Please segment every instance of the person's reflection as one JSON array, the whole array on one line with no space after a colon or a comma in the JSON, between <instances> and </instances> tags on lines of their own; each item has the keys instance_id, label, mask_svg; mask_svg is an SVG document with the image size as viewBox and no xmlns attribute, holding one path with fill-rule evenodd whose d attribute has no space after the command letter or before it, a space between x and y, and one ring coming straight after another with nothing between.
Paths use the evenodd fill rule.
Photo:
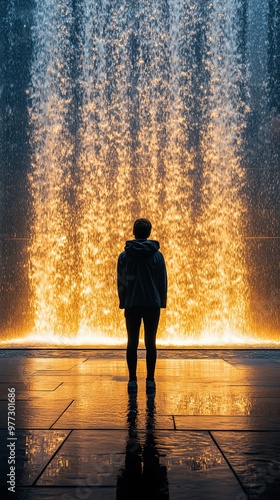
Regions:
<instances>
[{"instance_id":1,"label":"person's reflection","mask_svg":"<svg viewBox=\"0 0 280 500\"><path fill-rule=\"evenodd\" d=\"M155 428L155 395L147 395L145 443L141 446L137 426L137 417L138 413L137 404L137 394L130 394L128 404L128 434L125 458L125 465L118 474L116 496L117 500L169 500L169 493L167 473L167 467L160 464L159 453L157 449L155 436L154 432Z\"/></svg>"}]
</instances>

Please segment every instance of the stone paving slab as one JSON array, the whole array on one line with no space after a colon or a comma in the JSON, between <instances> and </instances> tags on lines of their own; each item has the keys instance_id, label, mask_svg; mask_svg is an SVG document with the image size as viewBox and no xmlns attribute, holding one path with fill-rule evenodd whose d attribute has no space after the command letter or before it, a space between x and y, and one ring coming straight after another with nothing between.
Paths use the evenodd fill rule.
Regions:
<instances>
[{"instance_id":1,"label":"stone paving slab","mask_svg":"<svg viewBox=\"0 0 280 500\"><path fill-rule=\"evenodd\" d=\"M53 424L71 404L73 400L50 400L34 399L29 401L16 401L16 428L21 429L49 429ZM7 401L0 401L0 428L3 429L7 428Z\"/></svg>"},{"instance_id":2,"label":"stone paving slab","mask_svg":"<svg viewBox=\"0 0 280 500\"><path fill-rule=\"evenodd\" d=\"M207 432L196 432L188 433L158 431L154 435L150 432L138 432L134 429L133 444L131 448L131 434L123 431L73 431L37 482L38 485L59 485L63 486L78 483L82 485L108 487L117 485L121 492L128 492L130 486L126 471L137 476L137 468L141 471L141 462L136 460L131 468L132 455L141 456L145 467L151 466L152 458L154 458L152 478L156 478L159 472L164 471L165 476L161 480L167 484L170 498L207 498L227 498L234 498L243 492L242 488L220 452ZM135 483L131 489L131 496L125 498L135 498Z\"/></svg>"},{"instance_id":3,"label":"stone paving slab","mask_svg":"<svg viewBox=\"0 0 280 500\"><path fill-rule=\"evenodd\" d=\"M273 391L267 392L267 397L261 397L262 392L258 391L259 397L251 397L248 390L242 391L231 388L224 387L220 388L211 386L200 387L198 384L183 388L177 385L177 392L171 392L171 388L168 390L168 382L161 381L157 385L157 409L158 413L162 414L166 413L186 415L218 415L243 415L268 416L280 414L280 394L278 391L278 397L274 397ZM113 393L105 389L106 385L104 381L98 385L104 389L103 394L99 394L98 407L95 403L95 399L94 395L96 391L94 383L88 384L75 384L63 383L51 396L60 399L74 398L75 401L62 417L65 423L70 415L78 415L78 419L80 423L87 420L87 418L91 420L96 417L101 413L106 414L106 410L108 402L108 394L110 394L110 401L114 409L115 421L120 413L121 420L126 407L125 393L126 387L121 384L115 384ZM139 398L142 404L145 391L144 384L139 383ZM91 400L88 400L90 394Z\"/></svg>"},{"instance_id":4,"label":"stone paving slab","mask_svg":"<svg viewBox=\"0 0 280 500\"><path fill-rule=\"evenodd\" d=\"M17 456L16 465L16 476L18 485L32 485L40 474L43 469L67 437L70 431L42 430L18 430L16 434L17 439L16 444L16 452ZM0 487L6 486L7 474L9 470L6 454L1 453L0 458ZM0 430L0 446L1 450L6 449L7 443L7 430Z\"/></svg>"},{"instance_id":5,"label":"stone paving slab","mask_svg":"<svg viewBox=\"0 0 280 500\"><path fill-rule=\"evenodd\" d=\"M16 376L7 374L4 376L0 377L0 390L7 394L8 387L15 387L17 393L18 391L33 390L38 390L53 391L59 387L63 382L62 376L57 377L53 376L50 378L35 376L37 377L31 377L31 374L27 377L24 375L20 375Z\"/></svg>"},{"instance_id":6,"label":"stone paving slab","mask_svg":"<svg viewBox=\"0 0 280 500\"><path fill-rule=\"evenodd\" d=\"M237 358L233 359L226 361L231 364L235 367L239 369L241 369L249 367L258 367L256 368L265 367L273 368L277 367L280 368L279 364L279 360L274 360L254 358L248 359L240 358Z\"/></svg>"},{"instance_id":7,"label":"stone paving slab","mask_svg":"<svg viewBox=\"0 0 280 500\"><path fill-rule=\"evenodd\" d=\"M244 432L213 432L213 437L224 455L240 478L242 483L249 493L251 499L257 499L261 500L266 498L271 499L279 498L280 486L280 432L252 432L248 433Z\"/></svg>"},{"instance_id":8,"label":"stone paving slab","mask_svg":"<svg viewBox=\"0 0 280 500\"><path fill-rule=\"evenodd\" d=\"M105 402L97 406L96 403L90 405L81 401L79 402L74 402L61 416L53 425L54 430L55 429L123 429L126 425L126 421L124 418L124 414L126 414L126 408L124 412L121 407L113 408L109 412ZM156 413L155 420L159 429L174 429L174 420L172 415L165 415ZM139 426L143 428L145 425L146 412L142 409L139 416Z\"/></svg>"},{"instance_id":9,"label":"stone paving slab","mask_svg":"<svg viewBox=\"0 0 280 500\"><path fill-rule=\"evenodd\" d=\"M11 493L9 496L10 499L19 500L116 500L116 488L104 488L84 486L62 487L50 487L46 488L42 487L35 487L37 486L26 488L22 487L18 487L15 494ZM7 488L0 488L0 499L6 500Z\"/></svg>"},{"instance_id":10,"label":"stone paving slab","mask_svg":"<svg viewBox=\"0 0 280 500\"><path fill-rule=\"evenodd\" d=\"M45 486L50 485L61 485L66 486L78 484L92 486L105 486L116 487L117 472L124 465L126 442L126 430L102 430L98 431L86 430L80 431L75 429L37 481L37 485Z\"/></svg>"},{"instance_id":11,"label":"stone paving slab","mask_svg":"<svg viewBox=\"0 0 280 500\"><path fill-rule=\"evenodd\" d=\"M30 358L24 359L24 363L19 358L18 363L15 363L14 359L6 358L1 358L0 367L0 375L8 376L12 375L12 376L16 373L20 375L26 374L31 375L36 372L42 370L46 370L49 372L60 369L60 371L69 370L74 367L78 363L82 363L84 359L78 358Z\"/></svg>"},{"instance_id":12,"label":"stone paving slab","mask_svg":"<svg viewBox=\"0 0 280 500\"><path fill-rule=\"evenodd\" d=\"M41 392L40 390L36 391L29 390L23 391L25 390L20 390L18 391L17 392L17 401L22 400L31 401L29 400L40 398L54 398L54 391L47 391L43 390ZM0 393L0 401L7 401L8 396L8 392L7 390L4 392ZM59 399L65 399L63 398L56 398Z\"/></svg>"},{"instance_id":13,"label":"stone paving slab","mask_svg":"<svg viewBox=\"0 0 280 500\"><path fill-rule=\"evenodd\" d=\"M22 500L91 498L95 500L136 500L135 492L144 488L141 498L148 499L159 486L170 500L224 499L237 500L273 500L279 497L280 374L280 351L229 351L200 350L160 351L156 371L157 390L154 398L147 398L145 392L145 352L139 351L138 372L138 396L127 396L127 369L124 350L68 350L47 351L0 351L0 427L1 465L0 498ZM7 431L7 403L8 387L16 387L17 471L16 493L8 498L4 470L7 465L7 448L5 442ZM152 490L146 491L146 478L151 474L157 480Z\"/></svg>"},{"instance_id":14,"label":"stone paving slab","mask_svg":"<svg viewBox=\"0 0 280 500\"><path fill-rule=\"evenodd\" d=\"M174 415L175 426L177 430L191 430L195 429L204 430L242 430L246 431L259 430L263 431L274 430L280 431L280 421L279 417L274 419L273 417L269 419L267 417L249 416L226 416L214 415L210 416L206 415L182 416L178 416Z\"/></svg>"},{"instance_id":15,"label":"stone paving slab","mask_svg":"<svg viewBox=\"0 0 280 500\"><path fill-rule=\"evenodd\" d=\"M163 400L158 403L157 407L159 412L163 414L164 408L168 408L168 413L170 412L174 415L180 416L199 415L248 416L246 415L267 417L280 416L280 397L276 398L262 397L255 398L248 395L236 392L218 391L215 392L210 389L195 392L191 390L184 394L179 392L178 398L174 397L167 401L168 395L161 393Z\"/></svg>"}]
</instances>

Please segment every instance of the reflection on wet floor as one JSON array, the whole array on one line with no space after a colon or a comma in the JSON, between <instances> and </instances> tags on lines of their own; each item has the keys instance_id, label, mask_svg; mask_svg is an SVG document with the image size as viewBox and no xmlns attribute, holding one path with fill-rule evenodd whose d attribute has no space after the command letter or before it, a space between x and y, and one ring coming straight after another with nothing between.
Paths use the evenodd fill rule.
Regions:
<instances>
[{"instance_id":1,"label":"reflection on wet floor","mask_svg":"<svg viewBox=\"0 0 280 500\"><path fill-rule=\"evenodd\" d=\"M279 498L280 484L280 432L269 432L264 433L258 432L214 432L213 436L218 445L242 481L248 492L250 499L270 499Z\"/></svg>"},{"instance_id":2,"label":"reflection on wet floor","mask_svg":"<svg viewBox=\"0 0 280 500\"><path fill-rule=\"evenodd\" d=\"M155 428L155 395L147 395L146 416L146 424L145 439L142 444L137 427L138 410L137 401L137 395L129 395L127 423L128 421L128 431L124 466L120 470L117 477L116 500L127 500L131 499L140 500L143 498L154 500L160 500L169 499L169 486L167 474L167 466L160 463L161 456L158 447Z\"/></svg>"},{"instance_id":3,"label":"reflection on wet floor","mask_svg":"<svg viewBox=\"0 0 280 500\"><path fill-rule=\"evenodd\" d=\"M83 350L83 356L67 356L67 351L52 359L49 352L46 357L10 356L3 360L0 353L0 418L1 469L0 497L5 500L7 464L6 440L7 424L7 391L12 384L16 389L17 467L17 491L15 499L28 500L71 498L90 498L97 500L169 499L174 500L221 499L243 500L247 499L278 500L280 483L280 384L279 380L280 366L275 356L271 365L266 352L263 358L247 357L230 352L230 359L206 359L186 359L158 359L156 372L157 388L156 396L147 396L145 391L146 361L140 357L138 364L138 396L127 395L127 369L123 351L109 357L89 357Z\"/></svg>"},{"instance_id":4,"label":"reflection on wet floor","mask_svg":"<svg viewBox=\"0 0 280 500\"><path fill-rule=\"evenodd\" d=\"M62 444L69 434L69 431L39 430L21 430L16 433L17 440L16 445L17 458L16 463L16 479L18 485L32 485L46 465ZM0 457L0 487L6 484L8 469L7 456L2 452ZM0 446L2 451L7 448L7 430L0 430Z\"/></svg>"}]
</instances>

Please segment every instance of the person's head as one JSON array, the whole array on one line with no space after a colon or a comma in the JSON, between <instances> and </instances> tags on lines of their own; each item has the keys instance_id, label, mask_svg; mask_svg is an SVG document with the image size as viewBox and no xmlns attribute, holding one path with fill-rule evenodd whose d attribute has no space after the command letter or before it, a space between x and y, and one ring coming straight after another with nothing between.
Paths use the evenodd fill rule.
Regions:
<instances>
[{"instance_id":1,"label":"person's head","mask_svg":"<svg viewBox=\"0 0 280 500\"><path fill-rule=\"evenodd\" d=\"M139 218L141 219L137 219L134 223L133 229L133 233L136 239L147 239L150 235L152 227L150 221L144 218Z\"/></svg>"}]
</instances>

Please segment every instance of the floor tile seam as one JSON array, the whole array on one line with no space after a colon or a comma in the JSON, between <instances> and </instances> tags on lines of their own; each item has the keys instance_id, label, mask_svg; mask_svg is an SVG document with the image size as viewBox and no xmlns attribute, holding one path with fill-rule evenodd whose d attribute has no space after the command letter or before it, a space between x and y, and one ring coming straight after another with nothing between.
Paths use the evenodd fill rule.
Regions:
<instances>
[{"instance_id":1,"label":"floor tile seam","mask_svg":"<svg viewBox=\"0 0 280 500\"><path fill-rule=\"evenodd\" d=\"M45 396L39 397L41 396L35 396L33 397L20 399L19 397L16 401L17 402L24 402L26 403L34 401L35 402L36 401L37 402L42 401L42 403L47 401L52 403L56 403L62 401L68 401L70 400L69 396L68 398L65 397L64 399L63 397L55 398L52 397L48 400ZM8 400L6 399L0 399L0 402L8 402ZM43 406L43 404L39 405L36 406L38 407L33 408L34 410ZM78 400L82 402L84 398L82 398ZM76 400L71 400L71 402L75 401Z\"/></svg>"},{"instance_id":2,"label":"floor tile seam","mask_svg":"<svg viewBox=\"0 0 280 500\"><path fill-rule=\"evenodd\" d=\"M221 448L218 443L214 437L212 433L213 431L208 430L209 434L214 444L219 451L230 469L235 477L246 496L248 497L249 493L241 480L237 474Z\"/></svg>"},{"instance_id":3,"label":"floor tile seam","mask_svg":"<svg viewBox=\"0 0 280 500\"><path fill-rule=\"evenodd\" d=\"M157 427L155 432L160 431L168 432L172 431L179 432L225 432L237 433L239 432L254 433L258 432L265 433L280 433L280 427L277 429L247 429L249 428L242 429L222 428L224 429L216 428L192 428L194 427L180 428L176 427L176 429L172 428L163 428ZM24 430L28 431L32 430L41 431L45 430L60 431L67 431L71 430L76 431L117 431L127 431L127 427L113 427L115 428L107 427L75 427L72 425L68 429L66 426L53 428L54 429L33 428L17 429L22 431ZM138 427L138 431L146 431L146 427ZM0 431L6 429L0 429Z\"/></svg>"},{"instance_id":4,"label":"floor tile seam","mask_svg":"<svg viewBox=\"0 0 280 500\"><path fill-rule=\"evenodd\" d=\"M76 400L72 399L65 409L62 412L58 417L52 424L50 427L51 430L54 424L55 425L58 421L64 414L73 403Z\"/></svg>"},{"instance_id":5,"label":"floor tile seam","mask_svg":"<svg viewBox=\"0 0 280 500\"><path fill-rule=\"evenodd\" d=\"M239 417L266 418L272 418L273 414L271 412L279 407L279 406L280 398L257 398L261 400L264 399L268 399L271 404L270 413L270 415L267 415L266 408L268 404L265 400L263 404L267 403L264 408L254 408L252 413L214 413L185 413L174 415L176 417L216 417L214 418L221 417L230 417L235 418ZM264 414L261 413L257 414L257 410L263 410ZM262 401L255 401L254 404L262 403ZM279 401L275 402L270 399L275 399ZM38 399L44 399L42 398L35 398ZM76 401L81 401L80 399Z\"/></svg>"},{"instance_id":6,"label":"floor tile seam","mask_svg":"<svg viewBox=\"0 0 280 500\"><path fill-rule=\"evenodd\" d=\"M61 386L64 382L59 383L54 389L30 389L32 390L26 389L17 389L18 392L53 392ZM2 383L7 385L11 385L10 382L0 382L0 386Z\"/></svg>"},{"instance_id":7,"label":"floor tile seam","mask_svg":"<svg viewBox=\"0 0 280 500\"><path fill-rule=\"evenodd\" d=\"M63 382L61 383L54 389L40 389L28 390L28 389L26 390L18 389L18 392L37 392L52 393L62 385L63 385Z\"/></svg>"},{"instance_id":8,"label":"floor tile seam","mask_svg":"<svg viewBox=\"0 0 280 500\"><path fill-rule=\"evenodd\" d=\"M280 369L279 362L276 360L272 360L268 362L265 364L261 363L257 364L241 362L232 362L224 360L222 360L228 364L232 367L239 367L239 369L244 369L244 370L252 368L257 369L263 369L265 370L269 368L275 369L274 368Z\"/></svg>"},{"instance_id":9,"label":"floor tile seam","mask_svg":"<svg viewBox=\"0 0 280 500\"><path fill-rule=\"evenodd\" d=\"M263 419L267 417L266 415L238 414L187 414L174 414L174 418L187 417L191 417L212 418L230 418L234 419L239 418L246 418ZM271 419L273 416L268 417ZM270 422L270 420L267 421Z\"/></svg>"},{"instance_id":10,"label":"floor tile seam","mask_svg":"<svg viewBox=\"0 0 280 500\"><path fill-rule=\"evenodd\" d=\"M45 484L39 485L35 484L29 485L25 485L21 484L16 486L16 490L22 491L29 490L35 490L48 489L46 490L53 489L62 489L60 490L67 489L77 489L78 484L69 484L65 485L57 484ZM105 485L99 486L91 485L87 485L87 489L92 489L93 491L100 490L100 488L104 489L108 489L115 490L117 486ZM4 488L6 492L6 486L0 486L0 493Z\"/></svg>"},{"instance_id":11,"label":"floor tile seam","mask_svg":"<svg viewBox=\"0 0 280 500\"><path fill-rule=\"evenodd\" d=\"M37 373L36 371L36 376L41 377L62 377L64 376L68 378L73 377L77 378L78 376L79 378L86 377L93 377L97 375L99 375L98 374L94 372L90 373L83 373L81 374L77 372L67 373L65 371L62 373L56 373L54 374L49 371L38 371ZM106 377L112 377L116 375L108 373L107 375L106 373ZM123 375L124 377L126 376L124 375Z\"/></svg>"},{"instance_id":12,"label":"floor tile seam","mask_svg":"<svg viewBox=\"0 0 280 500\"><path fill-rule=\"evenodd\" d=\"M33 427L16 427L15 433L16 432L17 434L17 431L53 431L51 432L58 431L67 431L67 432L73 429L73 427L69 428L64 428L66 427L60 428L53 428L53 429L49 427L39 427L35 426ZM4 428L0 427L0 432L5 430L6 432L8 428Z\"/></svg>"},{"instance_id":13,"label":"floor tile seam","mask_svg":"<svg viewBox=\"0 0 280 500\"><path fill-rule=\"evenodd\" d=\"M275 433L280 432L280 426L275 428L268 428L270 429L264 428L253 429L251 428L239 428L235 429L231 428L223 428L208 426L208 428L197 428L189 426L184 427L182 428L177 426L176 424L176 420L175 419L176 430L179 431L194 431L223 432L250 432L248 433L257 432L268 433L277 432ZM268 421L269 425L270 424L274 422Z\"/></svg>"},{"instance_id":14,"label":"floor tile seam","mask_svg":"<svg viewBox=\"0 0 280 500\"><path fill-rule=\"evenodd\" d=\"M67 431L69 430L81 432L86 431L84 432L92 431L97 432L101 431L118 432L123 431L127 432L128 431L127 427L113 427L115 428L109 427L76 427L72 426L68 428L65 425L64 427L51 429L51 430L58 431ZM175 431L177 430L172 427L173 428L163 427L156 427L155 432L155 433L159 431L162 432L168 432ZM148 429L145 426L141 427L137 427L137 431L144 432L148 431L146 430ZM45 430L43 429L25 429L27 430ZM186 430L182 430L183 433ZM205 431L205 429L202 430ZM189 429L192 430L194 429Z\"/></svg>"},{"instance_id":15,"label":"floor tile seam","mask_svg":"<svg viewBox=\"0 0 280 500\"><path fill-rule=\"evenodd\" d=\"M218 430L210 429L206 432L210 432L229 433L265 433L263 432L268 433L274 434L276 433L280 434L280 428L279 430L267 429L269 430L251 429L247 430L239 429L220 429Z\"/></svg>"},{"instance_id":16,"label":"floor tile seam","mask_svg":"<svg viewBox=\"0 0 280 500\"><path fill-rule=\"evenodd\" d=\"M71 430L72 432L79 431L77 432L99 431L103 431L118 432L123 431L127 432L127 427L117 427L119 428L113 427L73 427L72 425L72 427L68 429L64 427L52 429L50 430L57 431L67 431ZM141 431L141 430L145 431L146 429L144 426L142 430L138 427L137 426L137 430ZM166 430L170 431L170 428Z\"/></svg>"},{"instance_id":17,"label":"floor tile seam","mask_svg":"<svg viewBox=\"0 0 280 500\"><path fill-rule=\"evenodd\" d=\"M209 352L209 356L211 353L228 356L227 351L237 353L249 353L247 352L261 353L264 351L279 352L280 348L276 347L271 348L267 347L231 347L227 348L221 347L165 347L158 346L156 350L163 352L172 352L177 351L189 353L195 352L203 354ZM45 351L49 352L53 351L57 353L57 351L70 351L74 352L81 351L86 353L94 351L102 353L116 351L122 352L126 350L126 346L120 347L79 347L45 346L5 347L0 345L0 352L7 353L17 352L19 351L23 353L33 351ZM145 347L140 347L139 350L145 350Z\"/></svg>"},{"instance_id":18,"label":"floor tile seam","mask_svg":"<svg viewBox=\"0 0 280 500\"><path fill-rule=\"evenodd\" d=\"M59 386L60 387L64 384L64 382L60 382L62 383L58 384L58 386L57 386L52 390L48 392L53 392L54 393L58 388L59 390Z\"/></svg>"},{"instance_id":19,"label":"floor tile seam","mask_svg":"<svg viewBox=\"0 0 280 500\"><path fill-rule=\"evenodd\" d=\"M35 400L42 400L46 401L46 398L43 396L32 396L28 398L22 398L24 399L18 398L17 398L16 402L29 402ZM8 399L1 399L0 397L0 403L3 402L8 402ZM55 399L54 401L56 401Z\"/></svg>"},{"instance_id":20,"label":"floor tile seam","mask_svg":"<svg viewBox=\"0 0 280 500\"><path fill-rule=\"evenodd\" d=\"M57 449L50 458L45 465L39 474L33 482L31 486L35 486L36 483L40 478L51 462L57 454L73 432L73 430L71 429L68 434L62 442Z\"/></svg>"},{"instance_id":21,"label":"floor tile seam","mask_svg":"<svg viewBox=\"0 0 280 500\"><path fill-rule=\"evenodd\" d=\"M252 376L250 377L254 378L254 371L258 371L259 373L260 367L254 367L245 367L247 368L239 367L241 368L237 367L236 368L241 375L241 372L246 372L246 376ZM271 366L269 367L264 367L267 369L266 373L260 374L255 378L263 376L262 377L266 375L266 378L269 378L270 374L272 370L276 372L275 375L275 376L279 374L280 369L280 365L279 368L277 365L277 370L275 370L275 366ZM263 370L263 366L261 369ZM273 375L274 375L273 371L272 374Z\"/></svg>"},{"instance_id":22,"label":"floor tile seam","mask_svg":"<svg viewBox=\"0 0 280 500\"><path fill-rule=\"evenodd\" d=\"M32 374L34 378L35 377L41 377L45 376L52 377L61 377L66 376L64 377L77 376L84 376L88 374L80 374L77 372L72 372L72 374L70 370L38 370ZM72 367L75 368L76 368L76 366Z\"/></svg>"},{"instance_id":23,"label":"floor tile seam","mask_svg":"<svg viewBox=\"0 0 280 500\"><path fill-rule=\"evenodd\" d=\"M61 369L56 369L56 368L52 370L50 369L44 369L34 370L36 371L32 373L32 375L37 374L41 372L49 372L51 376L52 375L51 371L60 371L64 373L66 372L70 372L72 369L76 368L79 364L83 363L88 359L81 359L81 361L79 361L69 368ZM51 358L54 359L63 359L61 358ZM72 358L66 358L70 360ZM41 357L40 359L42 359ZM28 369L27 370L28 372Z\"/></svg>"}]
</instances>

